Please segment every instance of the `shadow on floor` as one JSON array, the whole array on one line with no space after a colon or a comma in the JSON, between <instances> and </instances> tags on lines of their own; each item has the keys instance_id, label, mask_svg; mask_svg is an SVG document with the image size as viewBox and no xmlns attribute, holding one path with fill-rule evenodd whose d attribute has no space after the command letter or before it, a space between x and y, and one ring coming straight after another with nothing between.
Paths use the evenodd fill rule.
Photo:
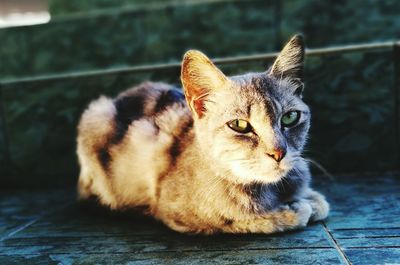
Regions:
<instances>
[{"instance_id":1,"label":"shadow on floor","mask_svg":"<svg viewBox=\"0 0 400 265\"><path fill-rule=\"evenodd\" d=\"M316 178L316 187L328 196L332 209L329 219L324 222L313 224L303 230L273 235L220 235L211 237L182 235L169 230L151 219L137 217L130 214L111 213L82 206L76 203L73 189L50 191L32 191L2 192L0 196L0 264L74 264L119 264L123 263L144 264L205 264L209 263L218 264L382 264L400 262L400 176L395 174L368 176L341 176L334 181Z\"/></svg>"}]
</instances>

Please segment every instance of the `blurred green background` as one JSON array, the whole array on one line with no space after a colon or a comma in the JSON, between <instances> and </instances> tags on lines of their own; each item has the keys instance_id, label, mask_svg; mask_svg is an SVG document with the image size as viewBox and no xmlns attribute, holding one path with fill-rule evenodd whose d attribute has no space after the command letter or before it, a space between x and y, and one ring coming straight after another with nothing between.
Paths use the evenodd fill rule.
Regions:
<instances>
[{"instance_id":1,"label":"blurred green background","mask_svg":"<svg viewBox=\"0 0 400 265\"><path fill-rule=\"evenodd\" d=\"M0 81L1 85L0 148L0 186L5 187L37 187L72 184L77 180L78 169L75 153L76 126L79 116L89 101L101 94L113 96L123 89L145 80L163 81L179 84L179 68L91 77L67 78L26 82L17 81L24 77L115 68L119 67L179 61L188 48L199 48L211 57L246 55L278 51L287 39L296 32L304 33L308 49L353 44L400 40L400 1L390 0L319 1L315 0L256 1L244 0L155 0L119 1L111 0L69 1L49 0L49 7L52 18L49 24L0 29ZM367 51L307 57L305 101L310 104L313 114L312 128L306 155L317 161L332 173L354 173L399 170L399 85L396 81L400 76L392 48ZM225 65L221 68L228 74L265 70L272 61L256 61Z\"/></svg>"}]
</instances>

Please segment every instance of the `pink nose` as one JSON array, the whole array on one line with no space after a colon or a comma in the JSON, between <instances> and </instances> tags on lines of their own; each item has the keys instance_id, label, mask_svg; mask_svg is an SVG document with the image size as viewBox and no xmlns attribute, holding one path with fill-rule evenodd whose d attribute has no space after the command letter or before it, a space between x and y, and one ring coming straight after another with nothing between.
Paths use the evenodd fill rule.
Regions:
<instances>
[{"instance_id":1,"label":"pink nose","mask_svg":"<svg viewBox=\"0 0 400 265\"><path fill-rule=\"evenodd\" d=\"M280 149L274 149L273 152L269 153L266 154L271 157L276 161L279 162L283 159L286 154L286 150Z\"/></svg>"}]
</instances>

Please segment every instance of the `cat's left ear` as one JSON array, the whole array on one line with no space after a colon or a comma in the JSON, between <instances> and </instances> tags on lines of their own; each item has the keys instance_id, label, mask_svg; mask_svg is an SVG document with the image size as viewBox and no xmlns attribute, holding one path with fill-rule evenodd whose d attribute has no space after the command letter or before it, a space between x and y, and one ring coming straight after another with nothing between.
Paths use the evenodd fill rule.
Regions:
<instances>
[{"instance_id":1,"label":"cat's left ear","mask_svg":"<svg viewBox=\"0 0 400 265\"><path fill-rule=\"evenodd\" d=\"M210 95L213 91L222 89L230 83L230 81L211 61L208 57L199 51L195 50L191 50L185 53L182 63L181 72L181 79L183 86L187 103L193 114L198 118L202 118L206 112L206 103Z\"/></svg>"},{"instance_id":2,"label":"cat's left ear","mask_svg":"<svg viewBox=\"0 0 400 265\"><path fill-rule=\"evenodd\" d=\"M304 67L305 47L303 37L300 35L294 35L290 40L285 46L280 53L272 66L269 71L269 75L274 76L277 80L285 79L289 81L295 88L295 94L301 95L304 87L303 80Z\"/></svg>"}]
</instances>

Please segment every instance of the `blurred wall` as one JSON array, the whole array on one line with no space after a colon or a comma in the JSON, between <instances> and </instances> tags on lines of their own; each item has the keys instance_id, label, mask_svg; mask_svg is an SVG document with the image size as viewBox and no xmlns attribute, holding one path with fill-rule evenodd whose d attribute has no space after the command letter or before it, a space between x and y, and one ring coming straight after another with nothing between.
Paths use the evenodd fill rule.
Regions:
<instances>
[{"instance_id":1,"label":"blurred wall","mask_svg":"<svg viewBox=\"0 0 400 265\"><path fill-rule=\"evenodd\" d=\"M35 187L70 184L76 181L78 170L75 154L75 128L81 113L89 101L101 94L113 96L122 90L136 83L146 80L165 81L179 85L179 69L162 70L95 77L67 78L52 81L18 82L19 78L25 76L109 68L123 66L178 61L187 48L199 48L212 57L232 56L277 51L278 47L294 33L301 32L305 35L308 47L322 47L342 44L365 43L394 40L400 36L400 1L318 1L314 0L260 1L125 1L50 1L49 5L54 19L45 25L4 29L0 30L0 81L15 78L16 82L1 85L0 130L4 134L0 139L0 187ZM400 136L395 133L399 122L396 118L398 90L394 87L396 75L392 50L373 51L311 57L307 58L305 101L310 104L313 114L313 122L306 154L334 173L397 170L399 151L396 145ZM248 63L226 65L222 68L228 75L251 71L264 71L271 62L260 61Z\"/></svg>"}]
</instances>

